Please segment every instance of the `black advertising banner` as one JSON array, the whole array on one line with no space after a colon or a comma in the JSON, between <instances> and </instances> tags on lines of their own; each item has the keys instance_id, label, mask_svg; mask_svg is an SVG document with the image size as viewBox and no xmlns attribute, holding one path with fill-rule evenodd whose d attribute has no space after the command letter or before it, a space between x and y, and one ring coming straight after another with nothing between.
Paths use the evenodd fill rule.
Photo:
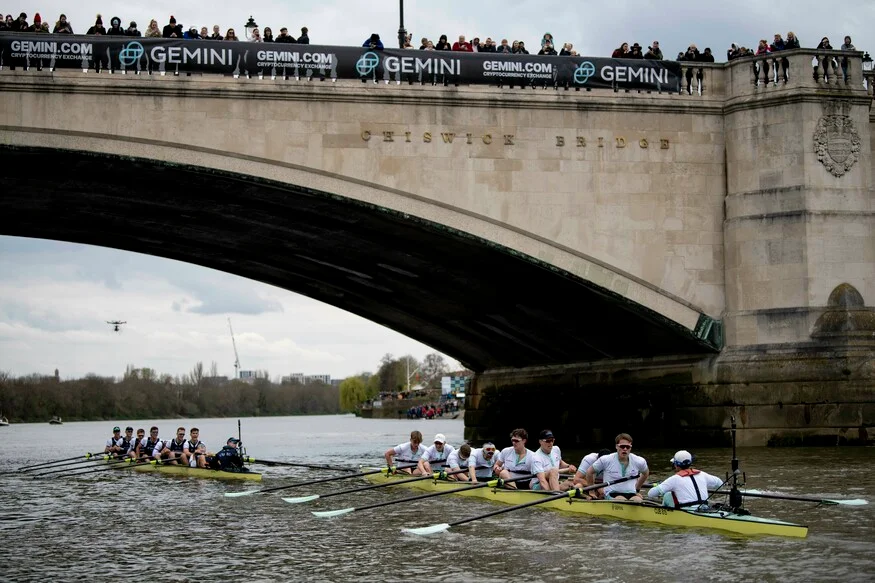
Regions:
<instances>
[{"instance_id":1,"label":"black advertising banner","mask_svg":"<svg viewBox=\"0 0 875 583\"><path fill-rule=\"evenodd\" d=\"M133 39L128 37L15 34L0 34L0 66L91 70L100 69L129 72L147 72L155 74L204 73L227 75L338 79L357 79L381 81L518 86L565 86L579 88L635 89L671 92L679 91L681 84L681 68L678 62L559 56L509 55L494 53L469 53L391 49L380 50L352 47L173 39Z\"/></svg>"}]
</instances>

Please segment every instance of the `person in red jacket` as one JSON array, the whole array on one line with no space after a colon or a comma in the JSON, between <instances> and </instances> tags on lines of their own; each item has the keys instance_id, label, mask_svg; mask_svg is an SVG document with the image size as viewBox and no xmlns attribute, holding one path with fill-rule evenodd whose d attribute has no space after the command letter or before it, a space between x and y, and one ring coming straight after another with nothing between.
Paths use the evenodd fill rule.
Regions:
<instances>
[{"instance_id":1,"label":"person in red jacket","mask_svg":"<svg viewBox=\"0 0 875 583\"><path fill-rule=\"evenodd\" d=\"M473 52L471 44L467 42L464 35L460 35L458 41L452 45L452 51L463 52Z\"/></svg>"}]
</instances>

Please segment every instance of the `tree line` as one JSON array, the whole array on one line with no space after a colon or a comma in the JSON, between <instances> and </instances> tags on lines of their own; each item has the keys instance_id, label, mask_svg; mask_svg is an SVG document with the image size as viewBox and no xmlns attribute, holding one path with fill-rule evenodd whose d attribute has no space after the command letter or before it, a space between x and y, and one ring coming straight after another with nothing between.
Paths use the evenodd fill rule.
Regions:
<instances>
[{"instance_id":1,"label":"tree line","mask_svg":"<svg viewBox=\"0 0 875 583\"><path fill-rule=\"evenodd\" d=\"M57 376L33 375L14 377L6 373L0 373L0 412L14 422L46 422L54 415L66 420L96 420L152 418L311 415L340 413L340 388L319 382L282 384L271 382L265 370L252 383L237 379L228 380L215 374L215 362L207 375L202 363L197 363L190 374L175 377L157 374L153 369L129 366L121 379L88 375L82 379L62 380Z\"/></svg>"},{"instance_id":2,"label":"tree line","mask_svg":"<svg viewBox=\"0 0 875 583\"><path fill-rule=\"evenodd\" d=\"M448 373L449 367L443 357L437 353L432 353L425 356L421 362L409 355L397 358L390 354L383 355L376 373L372 375L366 373L345 379L340 385L340 407L345 412L352 412L363 403L371 400L380 395L396 395L414 387L419 386L434 390L440 388L440 378Z\"/></svg>"}]
</instances>

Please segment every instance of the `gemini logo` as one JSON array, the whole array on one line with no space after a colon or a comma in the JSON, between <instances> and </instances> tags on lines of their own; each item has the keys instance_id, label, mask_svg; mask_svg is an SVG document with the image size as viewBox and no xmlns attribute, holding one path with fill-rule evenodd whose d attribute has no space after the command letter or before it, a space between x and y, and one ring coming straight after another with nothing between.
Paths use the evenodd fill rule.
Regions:
<instances>
[{"instance_id":1,"label":"gemini logo","mask_svg":"<svg viewBox=\"0 0 875 583\"><path fill-rule=\"evenodd\" d=\"M119 52L119 59L121 64L126 67L132 66L142 57L145 52L145 50L142 44L138 42L130 42Z\"/></svg>"},{"instance_id":2,"label":"gemini logo","mask_svg":"<svg viewBox=\"0 0 875 583\"><path fill-rule=\"evenodd\" d=\"M379 57L374 51L369 51L360 57L356 64L356 71L362 76L366 76L374 72L380 63Z\"/></svg>"},{"instance_id":3,"label":"gemini logo","mask_svg":"<svg viewBox=\"0 0 875 583\"><path fill-rule=\"evenodd\" d=\"M574 72L573 77L574 82L581 85L586 84L589 79L595 74L595 67L593 63L586 60L585 62L581 63Z\"/></svg>"}]
</instances>

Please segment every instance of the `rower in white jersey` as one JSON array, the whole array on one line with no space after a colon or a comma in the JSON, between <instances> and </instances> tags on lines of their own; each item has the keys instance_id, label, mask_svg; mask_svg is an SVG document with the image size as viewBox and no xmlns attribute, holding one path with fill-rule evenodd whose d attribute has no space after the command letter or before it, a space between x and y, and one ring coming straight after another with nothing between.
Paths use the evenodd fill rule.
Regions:
<instances>
[{"instance_id":1,"label":"rower in white jersey","mask_svg":"<svg viewBox=\"0 0 875 583\"><path fill-rule=\"evenodd\" d=\"M420 431L413 430L410 435L410 441L398 445L387 450L384 455L388 468L393 468L395 463L408 464L418 463L422 455L426 449L422 444L423 437ZM410 473L412 469L404 468L396 471Z\"/></svg>"},{"instance_id":2,"label":"rower in white jersey","mask_svg":"<svg viewBox=\"0 0 875 583\"><path fill-rule=\"evenodd\" d=\"M421 456L417 467L412 474L417 475L429 475L433 473L431 464L440 465L444 465L448 457L456 448L446 443L446 437L441 433L435 435L433 445L429 446Z\"/></svg>"},{"instance_id":3,"label":"rower in white jersey","mask_svg":"<svg viewBox=\"0 0 875 583\"><path fill-rule=\"evenodd\" d=\"M142 428L138 428L136 436L132 442L131 449L128 456L133 459L137 459L140 448L141 443L145 436L145 430Z\"/></svg>"},{"instance_id":4,"label":"rower in white jersey","mask_svg":"<svg viewBox=\"0 0 875 583\"><path fill-rule=\"evenodd\" d=\"M670 461L676 473L648 491L647 498L656 499L661 497L665 506L678 508L706 506L709 497L708 490L720 488L723 484L723 480L702 471L692 468L693 457L687 450L679 450Z\"/></svg>"},{"instance_id":5,"label":"rower in white jersey","mask_svg":"<svg viewBox=\"0 0 875 583\"><path fill-rule=\"evenodd\" d=\"M203 443L199 439L199 428L190 428L190 439L186 440L183 446L182 461L184 465L191 465L191 462L199 445Z\"/></svg>"},{"instance_id":6,"label":"rower in white jersey","mask_svg":"<svg viewBox=\"0 0 875 583\"><path fill-rule=\"evenodd\" d=\"M565 491L571 488L581 488L587 486L586 473L588 469L596 460L605 455L610 455L612 452L608 449L603 449L598 452L590 453L583 457L577 471L572 480L566 481L562 483L560 489ZM604 497L604 488L591 491L584 492L582 496L592 499L600 499ZM601 483L603 479L602 472L595 473L595 479L597 483Z\"/></svg>"},{"instance_id":7,"label":"rower in white jersey","mask_svg":"<svg viewBox=\"0 0 875 583\"><path fill-rule=\"evenodd\" d=\"M521 427L512 431L510 435L512 446L503 449L498 455L493 468L493 473L503 480L508 480L531 475L531 465L534 453L526 448L527 436L527 431ZM512 489L529 489L529 481L522 480L508 483L505 486Z\"/></svg>"},{"instance_id":8,"label":"rower in white jersey","mask_svg":"<svg viewBox=\"0 0 875 583\"><path fill-rule=\"evenodd\" d=\"M468 443L462 445L448 456L446 466L449 472L455 472L459 470L466 470L466 473L455 473L451 475L447 475L448 480L469 481L468 471L471 458L472 449Z\"/></svg>"},{"instance_id":9,"label":"rower in white jersey","mask_svg":"<svg viewBox=\"0 0 875 583\"><path fill-rule=\"evenodd\" d=\"M104 451L104 453L111 454L115 457L119 452L119 448L117 443L121 438L120 432L121 432L120 428L117 426L113 428L113 432L111 438L107 439Z\"/></svg>"},{"instance_id":10,"label":"rower in white jersey","mask_svg":"<svg viewBox=\"0 0 875 583\"><path fill-rule=\"evenodd\" d=\"M475 448L471 453L468 463L469 477L472 482L487 481L493 477L493 466L496 460L496 448L494 444L490 442L485 442L482 448Z\"/></svg>"},{"instance_id":11,"label":"rower in white jersey","mask_svg":"<svg viewBox=\"0 0 875 583\"><path fill-rule=\"evenodd\" d=\"M159 429L155 426L151 426L149 435L141 440L138 445L137 454L137 460L147 460L152 459L155 447L162 442L159 437Z\"/></svg>"},{"instance_id":12,"label":"rower in white jersey","mask_svg":"<svg viewBox=\"0 0 875 583\"><path fill-rule=\"evenodd\" d=\"M133 433L134 432L133 427L129 426L125 428L125 434L115 442L118 449L116 456L120 458L129 457L136 445L136 442Z\"/></svg>"},{"instance_id":13,"label":"rower in white jersey","mask_svg":"<svg viewBox=\"0 0 875 583\"><path fill-rule=\"evenodd\" d=\"M555 437L551 430L541 430L539 437L540 448L533 453L532 472L535 476L531 481L530 486L532 490L543 490L560 491L559 473L574 473L577 469L573 464L569 464L561 459L561 452L558 446L554 445Z\"/></svg>"},{"instance_id":14,"label":"rower in white jersey","mask_svg":"<svg viewBox=\"0 0 875 583\"><path fill-rule=\"evenodd\" d=\"M615 439L617 452L598 458L587 470L587 485L594 485L596 473L603 472L603 482L607 483L631 476L635 478L613 485L606 486L604 496L606 500L617 499L623 499L639 502L644 501L638 493L649 476L648 464L644 458L631 453L632 443L632 437L625 433L620 433Z\"/></svg>"}]
</instances>

